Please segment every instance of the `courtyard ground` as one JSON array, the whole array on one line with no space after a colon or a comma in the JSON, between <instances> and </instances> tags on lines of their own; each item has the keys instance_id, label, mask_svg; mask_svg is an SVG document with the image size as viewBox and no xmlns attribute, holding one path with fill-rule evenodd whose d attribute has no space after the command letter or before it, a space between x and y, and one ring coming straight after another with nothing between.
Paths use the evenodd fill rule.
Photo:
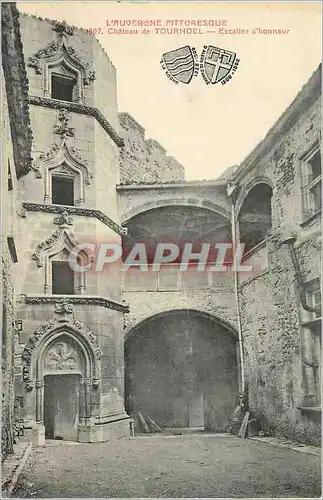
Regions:
<instances>
[{"instance_id":1,"label":"courtyard ground","mask_svg":"<svg viewBox=\"0 0 323 500\"><path fill-rule=\"evenodd\" d=\"M164 436L140 436L108 443L86 444L58 441L48 441L44 447L34 449L31 460L24 471L14 492L13 497L33 498L56 497L113 497L117 498L132 497L245 497L320 497L320 457L247 439L243 440L236 437L222 437L202 434L198 435Z\"/></svg>"}]
</instances>

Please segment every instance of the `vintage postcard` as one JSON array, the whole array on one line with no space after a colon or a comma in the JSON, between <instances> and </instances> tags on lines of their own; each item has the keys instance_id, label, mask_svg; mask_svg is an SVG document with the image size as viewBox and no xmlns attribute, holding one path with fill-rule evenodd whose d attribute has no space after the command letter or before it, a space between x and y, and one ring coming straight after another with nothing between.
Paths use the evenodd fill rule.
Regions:
<instances>
[{"instance_id":1,"label":"vintage postcard","mask_svg":"<svg viewBox=\"0 0 323 500\"><path fill-rule=\"evenodd\" d=\"M321 496L321 51L322 39L321 2L309 1L235 2L31 1L1 3L2 283L2 496L33 498L317 498Z\"/></svg>"}]
</instances>

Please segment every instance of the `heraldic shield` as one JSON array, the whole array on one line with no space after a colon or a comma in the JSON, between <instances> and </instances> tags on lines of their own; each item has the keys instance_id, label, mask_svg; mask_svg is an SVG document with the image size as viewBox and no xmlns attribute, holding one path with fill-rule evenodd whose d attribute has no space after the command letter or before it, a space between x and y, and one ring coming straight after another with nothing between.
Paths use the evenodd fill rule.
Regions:
<instances>
[{"instance_id":1,"label":"heraldic shield","mask_svg":"<svg viewBox=\"0 0 323 500\"><path fill-rule=\"evenodd\" d=\"M162 57L166 67L169 72L174 79L180 82L187 84L190 82L193 76L195 67L195 63L193 53L190 46L185 46L166 53L164 53Z\"/></svg>"},{"instance_id":2,"label":"heraldic shield","mask_svg":"<svg viewBox=\"0 0 323 500\"><path fill-rule=\"evenodd\" d=\"M203 63L205 75L210 83L215 84L221 82L230 72L234 67L236 60L236 54L230 51L213 46L209 45L207 49L205 54Z\"/></svg>"}]
</instances>

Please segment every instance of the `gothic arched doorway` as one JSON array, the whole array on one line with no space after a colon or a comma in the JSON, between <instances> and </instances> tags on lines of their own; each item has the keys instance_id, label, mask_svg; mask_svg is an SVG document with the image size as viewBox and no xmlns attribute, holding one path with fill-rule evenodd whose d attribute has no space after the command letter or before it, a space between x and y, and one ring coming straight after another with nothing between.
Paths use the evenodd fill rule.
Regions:
<instances>
[{"instance_id":1,"label":"gothic arched doorway","mask_svg":"<svg viewBox=\"0 0 323 500\"><path fill-rule=\"evenodd\" d=\"M32 429L38 444L43 444L44 437L80 441L93 424L93 410L98 406L100 399L98 388L101 376L100 361L101 351L95 340L94 334L82 323L74 319L68 320L64 318L56 320L50 320L36 330L25 346L22 356L23 362L23 379L26 385L26 416ZM66 311L69 304L59 306Z\"/></svg>"},{"instance_id":2,"label":"gothic arched doorway","mask_svg":"<svg viewBox=\"0 0 323 500\"><path fill-rule=\"evenodd\" d=\"M238 402L238 383L237 337L232 328L224 324L212 315L193 310L171 310L154 316L137 325L130 331L125 343L126 393L126 413L134 415L138 412L153 419L158 425L168 428L200 428L219 432L227 430L230 417Z\"/></svg>"},{"instance_id":3,"label":"gothic arched doorway","mask_svg":"<svg viewBox=\"0 0 323 500\"><path fill-rule=\"evenodd\" d=\"M62 334L56 341L49 344L44 352L41 360L44 383L44 416L45 438L72 440L77 441L78 435L78 426L82 411L80 394L81 384L84 374L86 368L82 353L77 344L70 336Z\"/></svg>"}]
</instances>

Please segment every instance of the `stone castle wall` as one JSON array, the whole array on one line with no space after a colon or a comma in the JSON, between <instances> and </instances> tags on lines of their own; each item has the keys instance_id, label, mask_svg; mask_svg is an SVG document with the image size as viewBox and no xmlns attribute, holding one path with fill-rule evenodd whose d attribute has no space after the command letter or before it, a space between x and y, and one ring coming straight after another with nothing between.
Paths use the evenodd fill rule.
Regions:
<instances>
[{"instance_id":1,"label":"stone castle wall","mask_svg":"<svg viewBox=\"0 0 323 500\"><path fill-rule=\"evenodd\" d=\"M285 436L297 440L318 443L320 439L319 413L309 410L301 410L304 405L304 371L302 345L303 328L301 322L301 309L298 286L287 246L282 244L283 239L293 233L297 238L295 245L305 283L320 276L320 221L318 217L304 224L302 210L301 181L301 158L319 137L320 131L320 99L315 96L319 74L315 74L305 91L305 98L311 96L311 103L297 102L298 114L291 126L287 124L282 129L279 138L274 141L267 137L268 145L263 153L255 151L242 166L240 180L242 193L254 180L266 178L273 184L272 211L272 230L267 241L268 264L259 275L241 284L240 293L242 324L246 362L246 376L249 383L249 395L251 409L259 418L265 431ZM243 169L251 166L250 170L244 174ZM272 130L277 133L278 124Z\"/></svg>"},{"instance_id":2,"label":"stone castle wall","mask_svg":"<svg viewBox=\"0 0 323 500\"><path fill-rule=\"evenodd\" d=\"M145 139L145 129L133 118L127 113L119 113L120 131L125 143L120 159L120 184L142 184L167 183L185 181L184 167L176 160L172 157L167 155L165 148L157 141L153 139Z\"/></svg>"},{"instance_id":3,"label":"stone castle wall","mask_svg":"<svg viewBox=\"0 0 323 500\"><path fill-rule=\"evenodd\" d=\"M16 182L15 167L13 159L13 151L11 135L9 123L9 116L7 104L7 98L5 90L3 72L1 67L1 72L2 88L4 93L2 101L2 119L1 123L2 141L2 181L1 185L2 199L6 198L8 203L3 203L3 210L1 230L2 250L2 294L3 298L2 319L2 336L1 340L2 350L2 433L2 444L1 448L2 456L2 461L8 454L13 452L13 435L14 401L15 397L13 380L14 360L15 330L15 312L14 289L14 282L12 274L12 260L9 251L7 241L8 236L14 236L14 230L13 213L15 206L15 191L8 192L8 165L10 165L10 170L13 184L16 188Z\"/></svg>"}]
</instances>

